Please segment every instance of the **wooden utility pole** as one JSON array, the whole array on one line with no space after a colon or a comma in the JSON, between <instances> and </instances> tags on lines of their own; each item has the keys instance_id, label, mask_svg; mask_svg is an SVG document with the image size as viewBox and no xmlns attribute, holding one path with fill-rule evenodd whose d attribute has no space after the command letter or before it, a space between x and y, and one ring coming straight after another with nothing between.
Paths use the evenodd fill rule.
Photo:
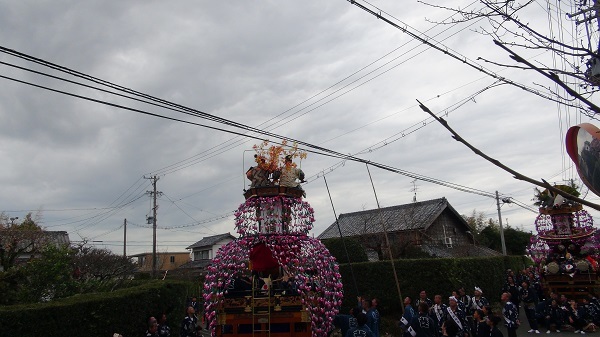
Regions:
<instances>
[{"instance_id":1,"label":"wooden utility pole","mask_svg":"<svg viewBox=\"0 0 600 337\"><path fill-rule=\"evenodd\" d=\"M126 257L126 233L127 221L128 220L124 219L124 231L123 248L123 256Z\"/></svg>"},{"instance_id":2,"label":"wooden utility pole","mask_svg":"<svg viewBox=\"0 0 600 337\"><path fill-rule=\"evenodd\" d=\"M505 242L503 226L501 212L501 207L499 195L498 191L495 192L497 204L497 209L499 221L500 233L501 244L502 250L503 255L506 256L507 254Z\"/></svg>"},{"instance_id":3,"label":"wooden utility pole","mask_svg":"<svg viewBox=\"0 0 600 337\"><path fill-rule=\"evenodd\" d=\"M153 208L152 206L153 212L153 237L152 260L152 278L156 277L157 267L157 263L156 240L157 218L157 207L158 209L157 200L157 195L163 192L157 192L157 182L160 178L156 176L151 177L145 179L152 179L153 191L147 191L147 193L153 196Z\"/></svg>"},{"instance_id":4,"label":"wooden utility pole","mask_svg":"<svg viewBox=\"0 0 600 337\"><path fill-rule=\"evenodd\" d=\"M395 281L400 303L403 303L403 300L400 285L399 279L397 274L392 253L391 246L389 240L388 235L378 199L374 184L369 170L368 163L366 166L369 176L373 189L378 210L379 214L379 220L380 220L384 235L386 244L388 249L388 252ZM404 307L402 304L402 314L404 314Z\"/></svg>"}]
</instances>

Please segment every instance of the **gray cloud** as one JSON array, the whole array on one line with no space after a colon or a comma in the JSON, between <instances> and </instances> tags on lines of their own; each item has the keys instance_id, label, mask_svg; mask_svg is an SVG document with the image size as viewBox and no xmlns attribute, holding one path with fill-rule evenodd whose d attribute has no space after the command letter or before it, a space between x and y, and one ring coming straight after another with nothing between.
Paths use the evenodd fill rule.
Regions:
<instances>
[{"instance_id":1,"label":"gray cloud","mask_svg":"<svg viewBox=\"0 0 600 337\"><path fill-rule=\"evenodd\" d=\"M534 187L517 181L451 139L447 131L434 122L412 133L408 132L428 118L416 105L417 98L436 112L451 110L453 105L492 82L477 71L430 49L343 1L331 2L158 2L133 3L57 1L0 1L0 36L4 46L152 95L254 127L281 114L276 120L294 115L298 118L279 127L273 132L353 155L387 139L400 139L376 150L358 156L441 180L492 192L497 190L529 204ZM180 251L206 234L234 232L233 217L195 226L183 227L231 212L243 201L244 173L252 158L251 146L258 142L200 127L150 117L37 89L3 79L0 94L0 119L2 208L13 216L23 216L26 210L43 209L44 224L52 229L69 230L72 239L95 238L118 252L122 233L117 229L126 217L132 224L128 229L131 253L150 251L151 233L144 220L150 214L149 183L142 175L159 174L158 190L165 192L159 201L159 227L181 227L159 231L160 249ZM535 178L545 177L553 181L577 176L571 170L558 174L570 165L561 149L566 125L559 129L555 105L513 87L502 86L481 94L446 117L453 127L471 142L494 157ZM364 164L348 163L326 175L338 214L377 206ZM482 56L509 61L487 38L466 30L457 34L448 26L435 26L429 34L470 58ZM0 74L177 118L232 129L205 120L103 94L0 66ZM496 219L495 200L418 181L417 200L446 196L460 213L469 214L474 208ZM412 178L371 168L382 207L412 201ZM442 19L448 15L417 4L401 7L395 2L383 1L380 6L423 32L432 26L423 17ZM335 219L322 177L306 185L308 200L317 212L316 235ZM532 229L535 214L507 204L502 208L511 225ZM310 177L338 163L336 159L311 154L301 165ZM528 84L544 80L531 73L505 69L503 75ZM45 68L2 54L0 60L57 74ZM232 139L239 139L230 146L222 145ZM392 63L365 75L386 62Z\"/></svg>"}]
</instances>

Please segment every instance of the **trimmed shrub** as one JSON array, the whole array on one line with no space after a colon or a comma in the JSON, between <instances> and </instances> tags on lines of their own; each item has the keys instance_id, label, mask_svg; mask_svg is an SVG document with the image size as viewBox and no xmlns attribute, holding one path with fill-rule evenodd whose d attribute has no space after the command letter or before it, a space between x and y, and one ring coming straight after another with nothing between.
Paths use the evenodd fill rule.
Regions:
<instances>
[{"instance_id":1,"label":"trimmed shrub","mask_svg":"<svg viewBox=\"0 0 600 337\"><path fill-rule=\"evenodd\" d=\"M160 281L153 281L140 286L118 290L114 292L83 294L46 303L41 303L0 307L0 336L6 336L35 337L39 336L56 337L72 336L101 337L112 336L115 331L125 336L141 336L147 328L147 319L151 316L159 316L162 312L166 313L173 330L173 336L177 334L180 320L184 317L184 312L186 300L189 295L189 284L184 282Z\"/></svg>"},{"instance_id":2,"label":"trimmed shrub","mask_svg":"<svg viewBox=\"0 0 600 337\"><path fill-rule=\"evenodd\" d=\"M117 332L125 336L141 336L146 329L147 317L158 316L163 312L167 314L174 336L178 335L179 324L184 316L186 300L193 295L200 297L199 292L201 288L198 283L178 281L160 281L156 280L134 287L122 289L107 293L82 294L46 303L8 306L0 306L0 337L8 336L33 337L43 336L48 337L80 336L93 337L105 337ZM490 302L498 302L501 289L505 281L505 269L520 270L530 264L530 260L522 256L449 259L403 259L394 261L402 296L416 298L421 290L426 290L431 300L436 293L445 296L463 285L470 296L475 285L481 287ZM390 261L366 262L339 265L344 284L344 300L342 312L347 313L350 308L356 306L357 295L379 298L379 309L384 317L399 317L403 307L395 282ZM385 330L395 332L393 321L387 320L385 324Z\"/></svg>"},{"instance_id":3,"label":"trimmed shrub","mask_svg":"<svg viewBox=\"0 0 600 337\"><path fill-rule=\"evenodd\" d=\"M486 298L491 302L498 302L502 286L504 285L506 269L520 270L530 264L530 260L521 256L493 257L448 259L410 259L394 260L394 264L398 277L402 298L409 296L414 300L421 290L426 290L432 301L435 294L442 294L445 303L450 293L463 285L470 296L475 286L481 287ZM379 298L379 308L385 315L402 312L403 302L399 296L390 261L384 261L365 263L357 263L340 265L340 271L344 285L344 293L343 312L347 312L352 307L357 305L357 295Z\"/></svg>"},{"instance_id":4,"label":"trimmed shrub","mask_svg":"<svg viewBox=\"0 0 600 337\"><path fill-rule=\"evenodd\" d=\"M331 255L335 257L338 263L348 263L349 261L353 263L360 262L364 262L368 261L368 257L363 247L360 242L353 238L331 238L333 239L324 240L323 242L326 247L329 251Z\"/></svg>"}]
</instances>

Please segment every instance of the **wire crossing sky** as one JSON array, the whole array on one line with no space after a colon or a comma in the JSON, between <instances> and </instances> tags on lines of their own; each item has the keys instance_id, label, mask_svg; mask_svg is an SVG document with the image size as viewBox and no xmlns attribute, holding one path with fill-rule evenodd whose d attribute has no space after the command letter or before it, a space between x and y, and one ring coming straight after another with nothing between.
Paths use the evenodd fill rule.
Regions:
<instances>
[{"instance_id":1,"label":"wire crossing sky","mask_svg":"<svg viewBox=\"0 0 600 337\"><path fill-rule=\"evenodd\" d=\"M24 210L40 210L43 224L54 230L68 230L73 240L95 237L109 246L122 239L123 218L135 224L145 223L150 209L146 176L161 175L158 219L160 248L179 251L208 234L233 232L231 213L242 201L241 192L248 186L243 175L252 160L251 146L267 138L272 141L296 140L311 154L300 164L309 179L307 198L316 211L315 236L334 221L321 176L325 173L339 214L376 207L363 163L382 168L371 172L383 207L411 202L445 197L461 215L476 210L497 218L492 193L497 190L519 202L504 205L502 211L512 225L531 230L535 214L531 210L532 187L513 180L450 139L447 133L419 110L415 98L425 102L477 146L531 177L556 177L558 182L573 176L572 166L562 158L561 133L577 121L586 121L577 110L560 110L561 125L557 125L557 104L517 87L497 82L502 77L537 92L550 85L542 79L517 69L506 69L490 63L480 66L499 78L487 76L477 68L479 58L497 60L500 53L489 39L473 32L485 22L452 26L438 23L451 21L450 13L417 3L412 6L391 1L376 2L389 20L422 37L435 36L435 45L474 63L471 67L342 1L252 5L236 1L226 3L108 4L98 1L66 3L55 7L24 0L18 3L0 1L0 33L3 39L0 62L3 90L0 94L1 138L5 160L0 172L4 189L3 208L9 216L24 216ZM151 232L141 224L128 229L131 241L146 241ZM531 11L530 22L548 27L548 11ZM456 2L462 9L478 5L472 2ZM132 254L146 250L143 246L132 246ZM545 63L544 53L535 57ZM24 22L38 22L34 28Z\"/></svg>"}]
</instances>

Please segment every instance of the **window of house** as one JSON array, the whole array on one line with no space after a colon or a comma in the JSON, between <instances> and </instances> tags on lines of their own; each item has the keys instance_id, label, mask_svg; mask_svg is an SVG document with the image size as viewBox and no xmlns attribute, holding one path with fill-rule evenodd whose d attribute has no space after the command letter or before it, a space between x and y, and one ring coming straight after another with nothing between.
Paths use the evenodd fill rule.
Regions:
<instances>
[{"instance_id":1,"label":"window of house","mask_svg":"<svg viewBox=\"0 0 600 337\"><path fill-rule=\"evenodd\" d=\"M194 254L194 260L203 260L210 259L210 250L203 250L201 251L195 251Z\"/></svg>"},{"instance_id":2,"label":"window of house","mask_svg":"<svg viewBox=\"0 0 600 337\"><path fill-rule=\"evenodd\" d=\"M175 263L175 256L170 256L170 263Z\"/></svg>"}]
</instances>

